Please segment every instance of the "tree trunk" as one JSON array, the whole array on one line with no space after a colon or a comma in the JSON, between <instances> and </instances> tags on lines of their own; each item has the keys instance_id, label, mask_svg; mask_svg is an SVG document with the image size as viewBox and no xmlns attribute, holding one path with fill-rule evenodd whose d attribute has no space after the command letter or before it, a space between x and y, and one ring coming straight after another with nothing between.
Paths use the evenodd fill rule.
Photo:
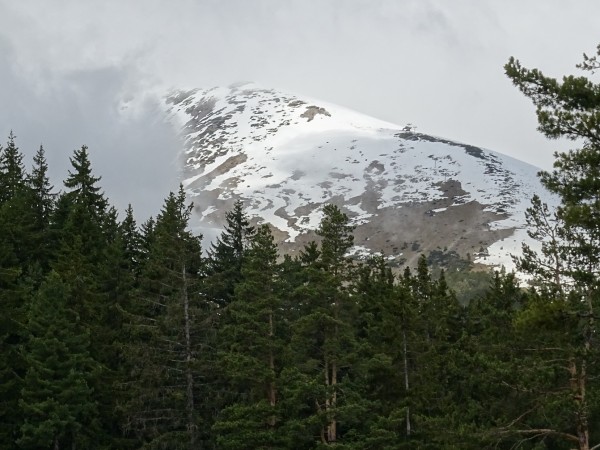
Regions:
<instances>
[{"instance_id":1,"label":"tree trunk","mask_svg":"<svg viewBox=\"0 0 600 450\"><path fill-rule=\"evenodd\" d=\"M337 380L337 363L336 358L334 355L330 364L331 372L331 376L328 375L332 392L330 397L328 397L329 405L329 409L333 410L329 415L331 418L327 428L328 442L336 442L337 434L337 423L335 415L335 411L337 400L337 394L336 390ZM339 297L335 294L333 305L333 317L337 322L339 315ZM334 326L334 338L337 342L338 336L338 327L336 323ZM337 268L334 272L337 276Z\"/></svg>"},{"instance_id":2,"label":"tree trunk","mask_svg":"<svg viewBox=\"0 0 600 450\"><path fill-rule=\"evenodd\" d=\"M270 404L273 409L276 404L276 396L275 373L275 362L274 358L273 349L269 347L269 367L271 379L270 378L268 389L268 399ZM273 314L271 310L269 313L269 335L271 342L274 338L274 327ZM269 425L274 428L275 422L275 416L273 415L269 420Z\"/></svg>"},{"instance_id":3,"label":"tree trunk","mask_svg":"<svg viewBox=\"0 0 600 450\"><path fill-rule=\"evenodd\" d=\"M328 442L335 442L337 437L337 422L335 416L335 410L337 399L336 384L337 386L337 372L336 361L334 360L331 364L331 386L333 391L331 397L329 408L333 410L332 417L328 426Z\"/></svg>"},{"instance_id":4,"label":"tree trunk","mask_svg":"<svg viewBox=\"0 0 600 450\"><path fill-rule=\"evenodd\" d=\"M191 366L193 357L192 350L190 327L189 300L187 286L186 267L184 263L182 266L182 297L184 309L185 346L186 350L186 394L187 400L186 404L187 422L187 429L189 436L190 444L190 448L193 449L195 445L194 403L193 379L193 375Z\"/></svg>"},{"instance_id":5,"label":"tree trunk","mask_svg":"<svg viewBox=\"0 0 600 450\"><path fill-rule=\"evenodd\" d=\"M588 319L584 333L584 353L578 369L576 359L572 357L569 361L570 384L572 393L576 408L576 424L578 441L580 450L590 450L589 437L588 406L586 397L587 383L587 358L591 349L591 343L594 330L594 313L591 293L587 292L586 298Z\"/></svg>"},{"instance_id":6,"label":"tree trunk","mask_svg":"<svg viewBox=\"0 0 600 450\"><path fill-rule=\"evenodd\" d=\"M330 379L330 371L329 360L327 356L325 356L324 363L324 371L326 392L325 403L325 410L326 416L329 420L330 411L331 407L331 399L329 395L329 388L331 384ZM330 442L330 422L326 427L325 433L327 442Z\"/></svg>"},{"instance_id":7,"label":"tree trunk","mask_svg":"<svg viewBox=\"0 0 600 450\"><path fill-rule=\"evenodd\" d=\"M269 348L269 367L271 378L269 385L269 394L268 394L270 405L274 407L276 403L276 390L274 381L275 369L275 364L273 350L272 348ZM269 311L269 337L272 342L274 335L274 328L273 313Z\"/></svg>"},{"instance_id":8,"label":"tree trunk","mask_svg":"<svg viewBox=\"0 0 600 450\"><path fill-rule=\"evenodd\" d=\"M403 343L403 351L404 373L404 379L406 395L408 396L409 392L409 379L408 368L407 345L407 340L405 328L402 333ZM410 437L411 433L410 410L409 404L406 408L406 436Z\"/></svg>"},{"instance_id":9,"label":"tree trunk","mask_svg":"<svg viewBox=\"0 0 600 450\"><path fill-rule=\"evenodd\" d=\"M585 362L582 362L579 371L578 368L576 359L572 357L569 360L568 370L570 375L570 386L573 399L575 403L576 411L575 411L577 435L579 446L579 450L589 450L589 433L587 419L585 400L585 382L583 378L585 375Z\"/></svg>"}]
</instances>

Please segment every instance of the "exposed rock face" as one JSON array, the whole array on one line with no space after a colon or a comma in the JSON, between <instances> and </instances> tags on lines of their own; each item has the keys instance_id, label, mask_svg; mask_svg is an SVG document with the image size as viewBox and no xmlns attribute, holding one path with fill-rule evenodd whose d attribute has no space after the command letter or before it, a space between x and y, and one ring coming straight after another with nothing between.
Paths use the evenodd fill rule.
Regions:
<instances>
[{"instance_id":1,"label":"exposed rock face","mask_svg":"<svg viewBox=\"0 0 600 450\"><path fill-rule=\"evenodd\" d=\"M411 129L384 122L332 105L250 85L239 85L228 88L176 92L167 98L171 114L183 133L186 145L182 155L183 183L194 203L199 228L206 230L222 227L225 213L237 198L243 199L248 213L257 222L270 222L285 251L292 252L316 237L312 231L319 225L322 204L335 202L349 215L356 226L354 253L359 254L383 251L391 261L412 263L418 255L436 249L448 249L488 264L510 264L509 253L519 253L521 241L527 238L524 229L524 212L534 192L552 204L536 178L537 168L498 153L416 132Z\"/></svg>"}]
</instances>

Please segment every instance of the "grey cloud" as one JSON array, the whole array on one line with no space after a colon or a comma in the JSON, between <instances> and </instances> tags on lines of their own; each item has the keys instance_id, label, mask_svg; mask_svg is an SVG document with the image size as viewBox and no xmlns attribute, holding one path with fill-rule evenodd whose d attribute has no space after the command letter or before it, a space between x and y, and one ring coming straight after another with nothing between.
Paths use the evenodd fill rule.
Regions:
<instances>
[{"instance_id":1,"label":"grey cloud","mask_svg":"<svg viewBox=\"0 0 600 450\"><path fill-rule=\"evenodd\" d=\"M537 134L533 108L503 75L502 65L513 54L529 66L540 67L559 76L572 70L582 51L592 51L597 41L595 18L600 14L600 2L581 0L574 8L559 1L427 0L181 0L79 1L75 0L12 2L0 0L0 32L13 49L1 54L0 79L9 81L0 87L0 100L12 108L0 114L2 128L12 127L24 138L32 136L33 144L52 143L69 151L85 142L99 155L114 155L117 148L130 147L129 154L143 154L163 163L167 157L160 151L177 145L168 128L154 124L152 101L140 99L149 90L227 85L241 79L336 103L391 122L415 124L419 130L503 152L548 168L554 151L562 146L547 142ZM128 116L121 109L124 97L133 95L138 113ZM16 104L17 94L26 109Z\"/></svg>"},{"instance_id":2,"label":"grey cloud","mask_svg":"<svg viewBox=\"0 0 600 450\"><path fill-rule=\"evenodd\" d=\"M177 188L177 169L176 160L181 144L172 128L165 120L164 110L159 105L160 98L141 92L135 81L139 75L132 66L110 67L88 70L81 70L45 80L42 86L38 86L18 71L18 67L10 62L11 48L4 42L0 64L0 132L4 140L11 128L17 136L17 143L28 158L28 166L35 151L42 143L47 153L52 180L56 188L60 188L70 166L69 159L74 149L88 145L95 174L102 176L101 185L115 206L122 210L131 202L139 220L145 220L148 216L156 214L169 191ZM127 111L128 106L136 111Z\"/></svg>"}]
</instances>

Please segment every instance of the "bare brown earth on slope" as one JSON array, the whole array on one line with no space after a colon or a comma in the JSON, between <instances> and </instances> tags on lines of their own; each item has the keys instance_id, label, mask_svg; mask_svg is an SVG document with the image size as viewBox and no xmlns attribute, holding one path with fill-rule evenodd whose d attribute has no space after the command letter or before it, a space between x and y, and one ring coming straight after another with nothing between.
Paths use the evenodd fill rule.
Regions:
<instances>
[{"instance_id":1,"label":"bare brown earth on slope","mask_svg":"<svg viewBox=\"0 0 600 450\"><path fill-rule=\"evenodd\" d=\"M329 202L337 205L352 218L357 215L345 206L359 204L362 209L372 215L366 223L359 224L354 231L355 245L362 247L372 253L381 252L387 257L392 265L401 266L407 264L414 267L419 256L435 250L454 251L467 260L486 255L486 249L492 244L511 235L515 229L492 229L491 223L508 218L505 214L486 210L487 206L475 201L468 201L468 192L464 191L459 181L450 179L437 185L444 197L433 201L411 202L392 207L381 207L378 185L369 182L363 195L348 199L336 196L323 203L308 203L296 209L295 215L301 217ZM218 188L210 190L205 189L215 178L226 173L246 160L246 155L240 154L229 158L211 172L193 181L190 186L202 191L202 204L198 203L199 198L191 198L196 202L195 211L199 216L209 206L212 211L203 218L204 225L211 227L222 227L225 222L225 213L232 209L237 196L222 196L236 187L240 180L236 177L226 178ZM284 254L298 254L307 243L320 240L314 230L301 232L293 242L287 242L289 234L272 226L274 236ZM283 207L274 212L286 220L290 227L298 229L297 218L289 215ZM247 206L252 204L252 198L242 199ZM251 220L255 224L262 222L258 217Z\"/></svg>"},{"instance_id":2,"label":"bare brown earth on slope","mask_svg":"<svg viewBox=\"0 0 600 450\"><path fill-rule=\"evenodd\" d=\"M400 207L380 208L371 205L374 215L369 222L357 226L354 232L355 245L364 247L373 252L381 252L390 258L390 262L400 265L406 264L414 266L418 257L422 254L428 255L433 250L455 251L463 258L485 255L485 249L493 243L511 235L514 229L495 230L490 227L490 223L506 218L505 215L485 210L486 206L474 201L461 203L465 194L458 182L450 180L439 186L446 196L434 201L404 204ZM284 253L296 254L309 242L313 240L319 241L319 237L312 231L299 235L294 242L284 242L288 234L274 228L274 234ZM335 199L337 204L344 210L344 205L341 199ZM347 210L347 214L352 217L353 213ZM373 198L371 202L378 203ZM368 191L364 196L369 197ZM434 212L443 208L448 209Z\"/></svg>"}]
</instances>

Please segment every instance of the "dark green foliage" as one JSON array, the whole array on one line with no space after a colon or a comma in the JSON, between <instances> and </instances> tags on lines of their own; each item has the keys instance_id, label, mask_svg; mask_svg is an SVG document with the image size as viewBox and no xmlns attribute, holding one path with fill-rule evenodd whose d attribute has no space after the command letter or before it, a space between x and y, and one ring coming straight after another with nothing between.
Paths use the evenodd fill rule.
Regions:
<instances>
[{"instance_id":1,"label":"dark green foliage","mask_svg":"<svg viewBox=\"0 0 600 450\"><path fill-rule=\"evenodd\" d=\"M206 284L209 296L215 304L222 307L228 304L232 299L235 287L242 279L242 267L250 241L255 232L255 228L250 225L248 217L244 211L242 201L236 201L232 210L226 213L224 230L216 242L212 244L207 258L206 272L209 277Z\"/></svg>"},{"instance_id":2,"label":"dark green foliage","mask_svg":"<svg viewBox=\"0 0 600 450\"><path fill-rule=\"evenodd\" d=\"M25 171L23 163L23 157L15 142L16 137L11 131L9 135L7 145L3 150L0 146L0 204L3 204L19 195L25 186Z\"/></svg>"},{"instance_id":3,"label":"dark green foliage","mask_svg":"<svg viewBox=\"0 0 600 450\"><path fill-rule=\"evenodd\" d=\"M594 145L600 144L600 113L597 108L600 101L600 90L597 85L583 75L578 77L571 75L563 77L562 82L550 77L545 76L540 70L524 68L519 61L511 57L505 69L507 75L526 97L530 98L537 109L538 127L541 133L550 138L566 137L573 140L582 138ZM587 70L592 68L590 64L593 59L589 59L581 67Z\"/></svg>"},{"instance_id":4,"label":"dark green foliage","mask_svg":"<svg viewBox=\"0 0 600 450\"><path fill-rule=\"evenodd\" d=\"M69 190L61 195L58 200L51 231L57 241L55 245L55 254L52 267L69 287L71 302L69 306L77 312L84 324L90 327L95 337L95 342L102 346L108 345L109 338L105 334L110 308L103 287L103 281L97 275L106 261L105 256L110 240L114 238L115 212L108 214L106 200L97 184L100 178L93 176L87 150L84 145L80 150L76 150L71 160L73 168L64 184ZM95 358L103 359L102 350L95 345L92 351Z\"/></svg>"},{"instance_id":5,"label":"dark green foliage","mask_svg":"<svg viewBox=\"0 0 600 450\"><path fill-rule=\"evenodd\" d=\"M18 435L18 429L23 417L15 413L18 409L18 404L23 378L25 374L26 364L20 352L20 347L25 340L26 333L24 328L25 318L25 311L24 304L27 292L24 291L18 280L20 273L19 268L2 265L0 269L0 405L0 449L10 449L15 448L14 442Z\"/></svg>"},{"instance_id":6,"label":"dark green foliage","mask_svg":"<svg viewBox=\"0 0 600 450\"><path fill-rule=\"evenodd\" d=\"M191 208L185 205L185 195L181 187L177 194L170 193L151 231L152 237L147 237L148 253L143 260L137 293L127 312L130 342L126 343L127 360L124 364L131 369L130 377L122 386L126 390L123 411L126 420L125 429L130 431L150 448L196 448L198 435L198 388L193 380L202 375L200 364L202 353L202 322L206 314L198 290L198 278L202 269L200 239L186 230Z\"/></svg>"},{"instance_id":7,"label":"dark green foliage","mask_svg":"<svg viewBox=\"0 0 600 450\"><path fill-rule=\"evenodd\" d=\"M27 202L29 207L25 216L26 223L28 224L29 238L29 246L28 250L30 263L32 272L37 270L42 274L48 273L51 256L51 242L50 229L51 221L54 208L56 195L53 191L53 187L50 182L48 175L48 166L46 161L44 149L41 145L33 160L34 164L31 172L27 178L28 194Z\"/></svg>"},{"instance_id":8,"label":"dark green foliage","mask_svg":"<svg viewBox=\"0 0 600 450\"><path fill-rule=\"evenodd\" d=\"M0 148L0 448L14 448L14 440L18 435L18 428L22 418L16 413L26 366L19 349L26 340L25 325L25 303L30 292L28 284L33 271L32 267L37 258L34 252L34 235L30 221L30 192L26 183L26 174L23 167L23 158L15 142L15 137L11 131L6 149Z\"/></svg>"},{"instance_id":9,"label":"dark green foliage","mask_svg":"<svg viewBox=\"0 0 600 450\"><path fill-rule=\"evenodd\" d=\"M34 221L36 228L42 230L48 227L53 209L55 194L53 194L53 187L50 182L48 175L48 167L43 146L40 146L33 159L34 164L31 172L27 179L28 184L33 192L32 206L35 213L34 217Z\"/></svg>"},{"instance_id":10,"label":"dark green foliage","mask_svg":"<svg viewBox=\"0 0 600 450\"><path fill-rule=\"evenodd\" d=\"M15 142L15 137L11 131L6 148L0 150L0 236L1 244L0 256L2 265L6 267L14 264L28 268L34 260L33 255L35 248L32 241L34 225L32 221L31 191L27 184L27 177L23 164L23 157Z\"/></svg>"},{"instance_id":11,"label":"dark green foliage","mask_svg":"<svg viewBox=\"0 0 600 450\"><path fill-rule=\"evenodd\" d=\"M220 334L220 344L222 349L219 354L224 376L232 390L238 393L232 404L223 410L213 428L219 435L217 442L219 448L278 448L279 408L279 375L281 370L283 353L282 330L284 323L282 303L279 297L277 260L277 251L269 227L265 225L260 227L252 239L241 269L243 280L236 286L234 297L228 308Z\"/></svg>"},{"instance_id":12,"label":"dark green foliage","mask_svg":"<svg viewBox=\"0 0 600 450\"><path fill-rule=\"evenodd\" d=\"M79 319L78 314L67 304L71 294L68 286L62 281L57 273L51 272L28 308L27 317L27 328L29 335L24 354L27 370L24 381L20 406L24 418L18 443L20 448L29 449L72 447L97 448L98 418L97 404L93 400L91 384L97 366L90 354L90 335Z\"/></svg>"},{"instance_id":13,"label":"dark green foliage","mask_svg":"<svg viewBox=\"0 0 600 450\"><path fill-rule=\"evenodd\" d=\"M314 244L307 246L302 256L304 283L297 288L293 295L302 314L292 325L291 353L293 363L297 370L295 374L289 373L294 381L311 386L311 396L304 400L307 404L299 409L303 416L295 418L295 425L311 435L318 436L322 443L335 444L346 433L351 431L352 423L359 422L357 411L361 409L361 401L345 389L345 383L352 383L351 372L357 350L353 324L356 317L356 304L350 299L353 288L351 281L353 270L352 263L345 255L352 245L353 239L348 217L333 205L325 205L324 215L317 233L322 239L320 252ZM292 384L285 387L284 396L296 396L306 387Z\"/></svg>"},{"instance_id":14,"label":"dark green foliage","mask_svg":"<svg viewBox=\"0 0 600 450\"><path fill-rule=\"evenodd\" d=\"M72 200L72 202L86 212L92 219L99 220L101 219L107 207L107 202L97 184L101 177L97 177L92 174L91 163L89 156L87 146L82 146L80 150L75 150L73 156L70 160L73 167L73 172L69 171L69 175L63 184L69 189L68 197Z\"/></svg>"},{"instance_id":15,"label":"dark green foliage","mask_svg":"<svg viewBox=\"0 0 600 450\"><path fill-rule=\"evenodd\" d=\"M83 145L81 149L75 151L73 156L70 160L73 167L64 183L68 191L62 194L57 201L57 210L54 216L54 226L60 236L60 240L63 245L72 245L74 239L79 238L83 253L88 259L99 260L106 239L103 235L103 227L108 207L108 202L97 183L101 178L93 175L87 147Z\"/></svg>"},{"instance_id":16,"label":"dark green foliage","mask_svg":"<svg viewBox=\"0 0 600 450\"><path fill-rule=\"evenodd\" d=\"M530 401L536 404L535 411L525 413L506 427L506 433L530 436L533 430L544 430L536 434L553 442L561 442L586 450L600 445L600 437L594 425L600 420L600 412L595 404L600 388L597 369L599 360L596 322L600 308L600 201L598 197L600 186L600 85L585 77L566 76L560 81L546 76L537 69L526 69L512 57L504 69L512 81L536 106L540 132L550 138L565 137L572 140L583 140L582 148L563 153L557 153L553 172L540 172L541 183L550 191L558 195L561 202L556 211L552 211L535 196L528 212L530 235L541 242L541 253L524 246L524 255L519 261L519 267L533 276L537 288L516 319L517 331L532 344L524 359L526 387L533 392ZM585 56L580 68L594 72L599 66L596 57Z\"/></svg>"},{"instance_id":17,"label":"dark green foliage","mask_svg":"<svg viewBox=\"0 0 600 450\"><path fill-rule=\"evenodd\" d=\"M595 425L600 416L599 365L595 321L598 314L598 262L596 184L597 149L590 138L583 150L560 156L554 173L544 175L544 182L564 200L559 211L551 211L535 197L528 215L532 236L543 241L541 255L527 248L519 265L534 276L534 288L525 292L511 273L472 273L452 252L437 252L397 277L381 255L360 264L346 256L353 245L352 224L337 206L325 205L317 242L309 243L296 258L279 255L268 225L253 228L239 201L227 215L225 231L203 259L199 239L189 231L191 211L182 188L169 195L156 219L149 219L138 229L130 206L121 221L99 187L85 146L74 152L65 192L54 198L42 147L38 151L31 174L26 173L13 134L0 159L0 361L0 449L34 448L203 449L467 449L571 449L587 425L590 443L600 440Z\"/></svg>"}]
</instances>

